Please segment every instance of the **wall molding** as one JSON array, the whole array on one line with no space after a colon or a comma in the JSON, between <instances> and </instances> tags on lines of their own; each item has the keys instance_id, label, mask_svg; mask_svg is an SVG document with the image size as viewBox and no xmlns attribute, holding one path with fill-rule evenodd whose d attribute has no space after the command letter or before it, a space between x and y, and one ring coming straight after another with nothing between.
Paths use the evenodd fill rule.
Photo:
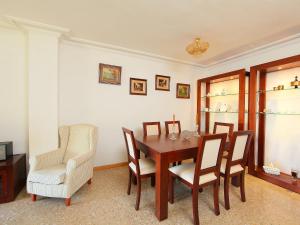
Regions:
<instances>
[{"instance_id":1,"label":"wall molding","mask_svg":"<svg viewBox=\"0 0 300 225\"><path fill-rule=\"evenodd\" d=\"M300 38L300 33L297 33L297 34L289 36L285 38L280 39L264 45L259 46L235 55L217 61L206 65L202 65L203 68L211 68L220 64L221 64L235 60L242 57L251 57L251 55L261 51L268 50L274 47L279 47L290 43L291 42Z\"/></svg>"},{"instance_id":2,"label":"wall molding","mask_svg":"<svg viewBox=\"0 0 300 225\"><path fill-rule=\"evenodd\" d=\"M75 37L70 36L64 40L68 40L73 42L86 45L93 46L101 48L109 49L111 50L120 51L136 55L144 56L161 60L178 63L187 65L194 66L201 69L203 68L202 65L195 63L178 59L164 56L151 53L137 50L127 48L115 45L108 44L100 42L94 41L89 40Z\"/></svg>"},{"instance_id":3,"label":"wall molding","mask_svg":"<svg viewBox=\"0 0 300 225\"><path fill-rule=\"evenodd\" d=\"M6 15L2 17L5 19L3 20L5 20L11 24L14 24L16 28L23 30L28 28L41 30L55 33L59 33L65 35L65 36L69 36L71 30L69 29L57 26L46 24L30 20L16 17Z\"/></svg>"},{"instance_id":4,"label":"wall molding","mask_svg":"<svg viewBox=\"0 0 300 225\"><path fill-rule=\"evenodd\" d=\"M272 48L288 44L293 41L300 38L300 33L295 34L270 43L253 48L248 50L214 62L206 64L196 63L182 60L175 58L155 54L148 52L132 49L110 44L79 38L71 35L71 30L67 28L47 24L30 20L7 15L3 15L5 16L1 16L2 23L0 25L5 26L4 24L9 27L15 26L16 28L24 30L29 27L35 29L58 33L62 35L61 39L85 45L117 51L119 51L141 56L172 62L188 65L195 67L199 69L210 69L217 66L231 61L236 60L242 57L250 57L254 54L261 51L268 50Z\"/></svg>"}]
</instances>

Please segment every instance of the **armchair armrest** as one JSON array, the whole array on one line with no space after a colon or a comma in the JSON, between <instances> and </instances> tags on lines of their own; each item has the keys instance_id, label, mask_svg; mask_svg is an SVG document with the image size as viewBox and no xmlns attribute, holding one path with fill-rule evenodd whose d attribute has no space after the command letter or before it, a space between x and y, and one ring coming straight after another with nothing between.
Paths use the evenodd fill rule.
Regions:
<instances>
[{"instance_id":1,"label":"armchair armrest","mask_svg":"<svg viewBox=\"0 0 300 225\"><path fill-rule=\"evenodd\" d=\"M67 175L71 173L74 169L78 168L78 167L92 158L95 152L94 151L90 151L75 157L68 160L67 165L66 171Z\"/></svg>"},{"instance_id":2,"label":"armchair armrest","mask_svg":"<svg viewBox=\"0 0 300 225\"><path fill-rule=\"evenodd\" d=\"M32 155L29 159L30 171L32 171L55 165L62 163L64 151L65 150L60 148L49 152L48 152L33 156Z\"/></svg>"}]
</instances>

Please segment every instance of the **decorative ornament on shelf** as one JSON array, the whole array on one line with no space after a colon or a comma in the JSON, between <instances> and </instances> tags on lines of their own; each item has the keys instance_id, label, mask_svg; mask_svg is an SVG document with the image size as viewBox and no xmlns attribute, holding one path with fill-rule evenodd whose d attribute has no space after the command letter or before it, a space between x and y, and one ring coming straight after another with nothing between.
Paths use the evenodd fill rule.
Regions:
<instances>
[{"instance_id":1,"label":"decorative ornament on shelf","mask_svg":"<svg viewBox=\"0 0 300 225\"><path fill-rule=\"evenodd\" d=\"M298 81L298 76L295 76L295 80L291 82L291 86L295 86L293 87L298 88L299 85L300 87L300 81Z\"/></svg>"},{"instance_id":2,"label":"decorative ornament on shelf","mask_svg":"<svg viewBox=\"0 0 300 225\"><path fill-rule=\"evenodd\" d=\"M275 167L274 167L273 163L268 164L270 165L264 165L263 168L264 171L269 174L275 175L279 176L277 175L280 175L280 169Z\"/></svg>"},{"instance_id":3,"label":"decorative ornament on shelf","mask_svg":"<svg viewBox=\"0 0 300 225\"><path fill-rule=\"evenodd\" d=\"M199 38L195 38L193 42L186 47L186 51L190 54L194 56L198 56L202 54L209 48L209 44L208 42L204 42Z\"/></svg>"}]
</instances>

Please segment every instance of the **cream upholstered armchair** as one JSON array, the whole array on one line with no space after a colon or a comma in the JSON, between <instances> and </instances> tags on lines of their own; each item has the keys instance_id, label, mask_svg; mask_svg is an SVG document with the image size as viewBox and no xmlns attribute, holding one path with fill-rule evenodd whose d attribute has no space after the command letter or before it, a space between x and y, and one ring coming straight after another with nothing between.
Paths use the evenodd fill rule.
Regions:
<instances>
[{"instance_id":1,"label":"cream upholstered armchair","mask_svg":"<svg viewBox=\"0 0 300 225\"><path fill-rule=\"evenodd\" d=\"M59 127L59 149L42 154L33 156L29 158L30 169L27 181L27 192L32 195L32 200L36 202L36 196L39 195L48 197L65 198L65 202L66 206L69 206L71 202L71 196L82 186L87 182L91 185L91 179L93 175L93 158L95 153L96 143L96 127L89 125L80 124L76 125Z\"/></svg>"}]
</instances>

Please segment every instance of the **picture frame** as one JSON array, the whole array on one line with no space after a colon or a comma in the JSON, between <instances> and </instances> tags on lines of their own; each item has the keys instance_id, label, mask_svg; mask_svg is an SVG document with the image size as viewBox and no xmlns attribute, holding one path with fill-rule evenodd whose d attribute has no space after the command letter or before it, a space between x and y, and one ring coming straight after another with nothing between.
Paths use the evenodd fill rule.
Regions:
<instances>
[{"instance_id":1,"label":"picture frame","mask_svg":"<svg viewBox=\"0 0 300 225\"><path fill-rule=\"evenodd\" d=\"M168 91L170 91L170 78L171 80L170 76L158 75L156 75L155 78L155 90Z\"/></svg>"},{"instance_id":2,"label":"picture frame","mask_svg":"<svg viewBox=\"0 0 300 225\"><path fill-rule=\"evenodd\" d=\"M99 63L99 83L111 84L116 85L121 85L121 75L122 67L113 65Z\"/></svg>"},{"instance_id":3,"label":"picture frame","mask_svg":"<svg viewBox=\"0 0 300 225\"><path fill-rule=\"evenodd\" d=\"M147 80L145 79L134 78L130 78L130 95L147 95Z\"/></svg>"},{"instance_id":4,"label":"picture frame","mask_svg":"<svg viewBox=\"0 0 300 225\"><path fill-rule=\"evenodd\" d=\"M178 98L189 99L190 97L190 84L178 83L177 82L176 89L176 98Z\"/></svg>"}]
</instances>

